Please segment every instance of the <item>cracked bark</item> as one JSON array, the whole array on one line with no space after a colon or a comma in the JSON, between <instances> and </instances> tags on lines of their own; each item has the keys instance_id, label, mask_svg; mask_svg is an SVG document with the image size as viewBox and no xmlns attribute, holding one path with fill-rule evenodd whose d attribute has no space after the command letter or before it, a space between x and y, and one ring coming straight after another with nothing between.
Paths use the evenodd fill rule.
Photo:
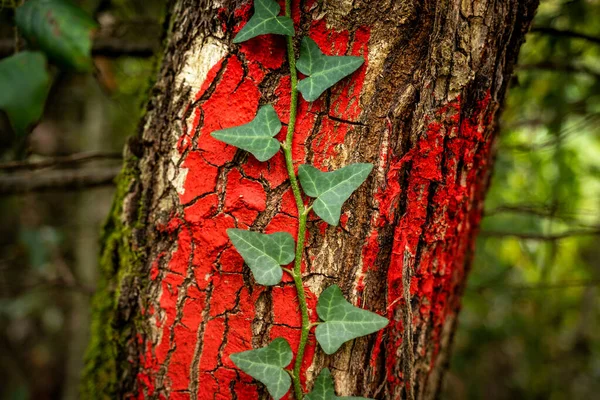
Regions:
<instances>
[{"instance_id":1,"label":"cracked bark","mask_svg":"<svg viewBox=\"0 0 600 400\"><path fill-rule=\"evenodd\" d=\"M295 163L311 163L322 169L334 169L352 162L374 162L374 173L344 207L341 226L331 228L312 216L308 224L305 272L309 304L313 310L317 296L327 285L337 283L353 303L388 316L393 321L383 332L348 343L334 356L326 356L310 341L306 356L307 390L323 365L332 368L338 395L359 395L377 398L433 398L439 392L491 169L498 114L519 49L537 6L537 0L391 1L332 0L295 4L297 32L311 35L326 53L364 55L366 65L310 106L301 100L294 151ZM109 259L95 307L96 316L84 383L85 398L267 398L264 389L234 367L227 355L266 344L276 336L286 336L294 349L299 338L299 318L292 283L287 280L275 288L258 287L229 243L224 229L235 226L269 232L283 230L295 233L296 216L281 154L265 165L208 137L213 130L248 122L260 104L273 103L285 126L290 92L282 38L263 36L239 46L231 44L232 34L252 12L248 2L172 0L170 24L162 66L142 124L126 150L126 171L119 181L122 188L105 233L103 260Z\"/></svg>"}]
</instances>

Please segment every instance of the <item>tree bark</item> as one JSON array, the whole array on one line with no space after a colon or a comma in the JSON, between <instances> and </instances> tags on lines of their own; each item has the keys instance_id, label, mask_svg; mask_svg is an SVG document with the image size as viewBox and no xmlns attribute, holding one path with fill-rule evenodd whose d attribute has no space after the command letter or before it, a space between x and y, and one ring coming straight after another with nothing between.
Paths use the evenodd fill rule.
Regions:
<instances>
[{"instance_id":1,"label":"tree bark","mask_svg":"<svg viewBox=\"0 0 600 400\"><path fill-rule=\"evenodd\" d=\"M330 227L315 217L309 218L304 270L311 308L326 285L338 284L352 303L387 316L392 321L384 331L348 343L332 357L320 351L311 335L305 365L307 390L323 365L332 369L338 394L391 399L436 397L445 368L492 165L498 115L519 49L537 6L537 0L392 1L330 0L295 3L293 9L298 36L310 35L327 54L362 55L367 62L350 78L343 80L314 103L300 102L294 149L295 164L310 163L326 171L358 161L375 164L372 175L344 206L340 227ZM287 280L272 288L258 287L226 237L226 228L237 227L267 232L286 231L296 235L296 212L281 153L265 164L210 137L211 131L250 122L260 104L272 103L285 124L289 105L289 80L284 38L268 35L235 46L230 40L252 13L250 2L175 0L171 6L169 32L161 68L139 134L129 143L114 205L103 238L101 287L94 302L94 319L83 389L85 398L251 399L268 397L263 387L235 368L227 355L265 345L278 335L287 338L294 350L298 343L300 323L293 283Z\"/></svg>"}]
</instances>

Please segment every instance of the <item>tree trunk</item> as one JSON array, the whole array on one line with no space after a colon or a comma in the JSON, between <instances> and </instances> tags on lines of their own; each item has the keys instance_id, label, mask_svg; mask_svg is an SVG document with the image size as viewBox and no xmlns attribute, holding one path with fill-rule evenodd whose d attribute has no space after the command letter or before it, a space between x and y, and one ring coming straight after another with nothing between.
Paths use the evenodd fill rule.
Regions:
<instances>
[{"instance_id":1,"label":"tree trunk","mask_svg":"<svg viewBox=\"0 0 600 400\"><path fill-rule=\"evenodd\" d=\"M329 226L315 217L309 219L304 270L310 306L314 309L317 296L326 286L337 283L352 303L387 316L392 321L384 331L348 343L334 356L325 356L311 336L305 364L307 390L323 365L332 369L338 394L385 398L433 398L438 392L446 364L491 169L498 114L520 46L537 6L537 0L305 1L292 7L298 35L310 35L328 55L362 55L366 62L353 77L343 80L313 104L301 100L294 145L295 164L310 163L325 171L359 161L376 165L367 182L345 204L340 227ZM284 336L294 348L298 345L300 320L292 281L270 288L258 286L227 238L226 229L234 226L267 232L286 231L296 234L296 212L281 153L265 166L246 153L210 138L211 131L250 122L260 104L271 103L286 124L290 87L284 38L268 34L238 45L231 44L232 37L253 12L249 1L175 0L171 6L169 30L161 69L139 132L126 149L127 162L118 181L117 195L103 238L101 287L94 303L94 320L84 382L84 398L266 399L266 390L231 364L228 354L266 345L273 337Z\"/></svg>"}]
</instances>

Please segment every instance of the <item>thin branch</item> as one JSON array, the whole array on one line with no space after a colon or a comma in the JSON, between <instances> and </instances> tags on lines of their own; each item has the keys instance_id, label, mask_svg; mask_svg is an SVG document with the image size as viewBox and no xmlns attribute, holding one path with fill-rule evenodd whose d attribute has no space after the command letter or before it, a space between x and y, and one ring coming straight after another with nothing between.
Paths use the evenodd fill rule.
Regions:
<instances>
[{"instance_id":1,"label":"thin branch","mask_svg":"<svg viewBox=\"0 0 600 400\"><path fill-rule=\"evenodd\" d=\"M591 76L597 79L600 79L600 72L594 70L585 66L563 63L548 61L536 63L530 64L519 64L517 67L518 70L543 70L555 72L560 72L577 73L586 74Z\"/></svg>"},{"instance_id":2,"label":"thin branch","mask_svg":"<svg viewBox=\"0 0 600 400\"><path fill-rule=\"evenodd\" d=\"M587 99L577 102L571 103L567 110L568 114L582 116L581 120L562 128L559 133L562 137L574 130L580 131L580 125L586 126L591 125L596 119L600 117L600 113L596 112L588 112ZM502 130L510 130L526 126L533 128L548 125L552 122L541 118L535 118L535 119L516 121L502 125Z\"/></svg>"},{"instance_id":3,"label":"thin branch","mask_svg":"<svg viewBox=\"0 0 600 400\"><path fill-rule=\"evenodd\" d=\"M577 212L564 210L560 208L567 205L559 201L559 203L552 205L542 203L538 204L532 203L513 203L501 204L491 209L487 209L484 213L485 217L492 217L503 213L526 214L530 214L546 218L555 218L579 224L583 227L593 230L597 228L597 225L588 225L580 222L581 219L589 218L593 218L597 216L596 210L590 209L579 209Z\"/></svg>"},{"instance_id":4,"label":"thin branch","mask_svg":"<svg viewBox=\"0 0 600 400\"><path fill-rule=\"evenodd\" d=\"M93 56L102 56L112 58L123 56L145 58L153 56L159 45L158 38L155 40L142 39L144 40L136 40L108 37L96 39L93 44L92 53Z\"/></svg>"},{"instance_id":5,"label":"thin branch","mask_svg":"<svg viewBox=\"0 0 600 400\"><path fill-rule=\"evenodd\" d=\"M64 166L87 162L95 160L120 160L122 157L121 153L117 152L107 152L91 151L89 152L85 152L77 153L65 156L52 157L38 161L13 161L4 163L0 163L0 171L4 171L33 170L60 166Z\"/></svg>"},{"instance_id":6,"label":"thin branch","mask_svg":"<svg viewBox=\"0 0 600 400\"><path fill-rule=\"evenodd\" d=\"M108 167L104 168L95 168L64 170L52 170L6 175L0 175L0 196L3 196L31 192L39 192L57 190L77 190L100 186L105 186L112 185L114 179L120 171L120 167Z\"/></svg>"},{"instance_id":7,"label":"thin branch","mask_svg":"<svg viewBox=\"0 0 600 400\"><path fill-rule=\"evenodd\" d=\"M548 27L534 27L529 31L532 33L537 33L550 35L558 37L581 39L589 41L596 44L600 44L600 37L593 36L578 32L568 30L564 30Z\"/></svg>"},{"instance_id":8,"label":"thin branch","mask_svg":"<svg viewBox=\"0 0 600 400\"><path fill-rule=\"evenodd\" d=\"M592 280L564 281L551 284L527 285L504 285L484 286L480 286L468 289L469 291L480 292L490 289L495 289L519 291L542 290L551 290L584 287L600 286L600 279L594 279Z\"/></svg>"},{"instance_id":9,"label":"thin branch","mask_svg":"<svg viewBox=\"0 0 600 400\"><path fill-rule=\"evenodd\" d=\"M129 21L125 22L117 22L103 25L95 35L92 50L92 55L113 58L124 56L144 58L153 56L160 46L160 33L161 29L160 25L153 21ZM15 40L12 38L0 38L0 59L9 56L15 52Z\"/></svg>"},{"instance_id":10,"label":"thin branch","mask_svg":"<svg viewBox=\"0 0 600 400\"><path fill-rule=\"evenodd\" d=\"M154 54L158 47L158 40L152 41L146 39L136 40L106 37L108 38L99 38L94 41L92 51L92 56L102 56L112 58L116 58L122 56L126 56L142 58L150 57ZM0 39L0 58L4 58L12 55L15 51L15 43L14 39Z\"/></svg>"},{"instance_id":11,"label":"thin branch","mask_svg":"<svg viewBox=\"0 0 600 400\"><path fill-rule=\"evenodd\" d=\"M513 214L530 214L535 216L544 217L554 217L555 215L551 210L547 209L542 209L530 206L525 205L521 206L513 206L505 205L503 206L499 206L495 208L490 210L486 210L484 214L485 217L491 217L500 214L512 213Z\"/></svg>"},{"instance_id":12,"label":"thin branch","mask_svg":"<svg viewBox=\"0 0 600 400\"><path fill-rule=\"evenodd\" d=\"M597 126L597 123L600 119L600 113L584 113L582 119L561 129L558 134L543 142L527 144L515 144L511 145L502 143L501 148L505 150L526 152L539 151L548 148L556 147L568 140L579 134L588 128L592 129ZM549 125L549 121L545 123L540 123L540 125ZM575 114L571 109L570 113Z\"/></svg>"},{"instance_id":13,"label":"thin branch","mask_svg":"<svg viewBox=\"0 0 600 400\"><path fill-rule=\"evenodd\" d=\"M577 223L581 227L585 227L591 229L595 229L595 226L591 226L579 223L577 214L565 212L549 207L523 204L523 205L508 205L501 205L489 210L485 210L485 217L492 217L501 214L526 214L546 218L560 219L565 221Z\"/></svg>"},{"instance_id":14,"label":"thin branch","mask_svg":"<svg viewBox=\"0 0 600 400\"><path fill-rule=\"evenodd\" d=\"M52 288L69 290L76 291L89 296L93 295L96 292L94 287L74 282L68 282L64 280L58 279L49 279L47 280L43 280L34 283L30 285L25 285L22 289L27 291L39 289L47 289Z\"/></svg>"},{"instance_id":15,"label":"thin branch","mask_svg":"<svg viewBox=\"0 0 600 400\"><path fill-rule=\"evenodd\" d=\"M535 118L533 119L529 119L516 121L509 123L503 123L501 127L504 130L510 130L523 127L531 127L533 128L546 125L549 122L541 118Z\"/></svg>"},{"instance_id":16,"label":"thin branch","mask_svg":"<svg viewBox=\"0 0 600 400\"><path fill-rule=\"evenodd\" d=\"M576 236L593 236L600 235L600 227L592 229L575 229L553 234L518 232L488 231L482 231L479 236L486 237L493 237L497 238L512 237L522 239L545 241L554 241Z\"/></svg>"}]
</instances>

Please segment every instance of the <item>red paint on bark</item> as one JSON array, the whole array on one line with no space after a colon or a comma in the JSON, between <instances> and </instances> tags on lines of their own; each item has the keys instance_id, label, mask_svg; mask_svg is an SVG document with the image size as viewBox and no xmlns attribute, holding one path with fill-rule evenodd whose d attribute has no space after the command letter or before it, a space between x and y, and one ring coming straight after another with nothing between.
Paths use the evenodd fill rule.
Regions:
<instances>
[{"instance_id":1,"label":"red paint on bark","mask_svg":"<svg viewBox=\"0 0 600 400\"><path fill-rule=\"evenodd\" d=\"M391 259L387 277L388 292L388 315L393 318L397 308L407 307L403 293L403 282L410 278L410 294L413 300L418 300L419 308L413 311L412 325L418 324L421 320L433 327L432 341L436 347L433 355L432 364L437 353L441 331L448 314L456 309L454 293L463 281L466 251L473 246L481 210L477 208L481 203L483 177L490 154L491 140L483 138L483 133L488 128L493 111L489 106L490 100L489 94L467 115L462 115L460 98L443 107L432 117L427 129L414 147L403 157L392 162L387 179L389 186L379 195L381 219L382 223L393 222L394 204L401 195L406 197L406 208L395 228ZM387 344L387 367L390 371L399 361L396 351L401 345L401 335L388 335ZM404 167L410 168L404 192L400 189L398 173ZM391 329L401 333L404 329L403 320L392 321ZM402 385L402 376L388 376L388 381ZM405 269L411 273L410 277L402 276ZM410 264L405 268L403 264L405 260ZM368 249L364 249L363 254L370 254Z\"/></svg>"},{"instance_id":2,"label":"red paint on bark","mask_svg":"<svg viewBox=\"0 0 600 400\"><path fill-rule=\"evenodd\" d=\"M273 322L275 324L285 324L297 328L301 328L301 320L299 304L297 299L295 286L284 286L282 287L274 287L272 290L272 301L279 305L278 307L274 309Z\"/></svg>"},{"instance_id":3,"label":"red paint on bark","mask_svg":"<svg viewBox=\"0 0 600 400\"><path fill-rule=\"evenodd\" d=\"M257 387L251 378L237 370L229 358L229 354L252 349L252 324L255 317L255 305L265 288L247 284L248 271L227 238L226 229L232 227L245 228L251 226L266 206L265 182L272 190L288 180L282 153L261 164L251 154L239 167L231 168L230 163L238 150L210 137L212 131L247 123L252 120L260 104L264 102L260 88L267 76L282 68L285 62L285 43L283 38L270 35L258 37L240 45L238 53L228 55L211 68L199 91L181 113L186 116L177 149L183 157L180 173L188 171L178 197L182 207L181 215L174 215L166 227L156 227L176 240L176 250L156 260L151 274L161 287L158 305L148 308L149 317L156 322L156 332L144 338L146 351L141 358L141 369L138 379L141 390L148 398L166 393L188 398L190 389L197 388L197 399L232 398L231 388L236 391L237 398L252 399L258 397ZM367 61L353 76L342 81L331 90L329 110L322 99L310 104L300 99L294 144L294 165L307 162L307 146L310 142L315 165L325 170L338 155L346 137L360 117L359 98L367 66ZM292 285L272 289L270 296L274 321L269 333L270 338L283 336L296 349L300 336L299 309ZM352 35L327 29L325 19L311 23L310 34L326 54L368 55L369 30L361 27ZM280 202L278 212L267 224L265 232L287 231L296 236L298 211L289 190ZM290 79L287 75L276 83L274 106L282 122L287 123L290 103ZM303 365L306 369L311 364L316 348L312 332ZM234 14L243 21L235 29L240 28L250 15L250 7L247 3ZM314 310L317 298L307 291L309 306ZM294 20L299 24L299 11L295 5ZM285 126L277 138L283 139L287 130ZM285 274L284 283L291 279Z\"/></svg>"}]
</instances>

